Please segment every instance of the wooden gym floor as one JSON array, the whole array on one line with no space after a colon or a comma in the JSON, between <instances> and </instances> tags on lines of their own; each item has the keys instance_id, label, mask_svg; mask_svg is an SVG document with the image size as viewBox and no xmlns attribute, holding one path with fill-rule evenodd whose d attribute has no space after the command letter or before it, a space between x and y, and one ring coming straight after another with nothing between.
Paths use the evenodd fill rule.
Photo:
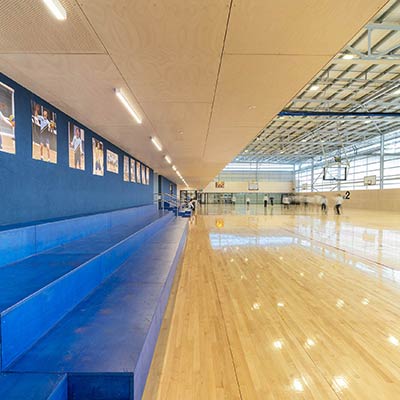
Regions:
<instances>
[{"instance_id":1,"label":"wooden gym floor","mask_svg":"<svg viewBox=\"0 0 400 400\"><path fill-rule=\"evenodd\" d=\"M331 399L392 400L400 399L400 216L393 213L347 210L339 217L333 215L321 216L317 210L281 210L280 206L265 210L261 207L209 206L191 220L188 242L183 262L178 272L158 342L144 396L144 400L235 399L310 399L327 400Z\"/></svg>"}]
</instances>

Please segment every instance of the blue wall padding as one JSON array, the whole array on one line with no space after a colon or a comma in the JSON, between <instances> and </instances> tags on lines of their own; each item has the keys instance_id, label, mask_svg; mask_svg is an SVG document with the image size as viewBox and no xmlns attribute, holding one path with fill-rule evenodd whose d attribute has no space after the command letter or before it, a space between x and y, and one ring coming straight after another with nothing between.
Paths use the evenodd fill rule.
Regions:
<instances>
[{"instance_id":1,"label":"blue wall padding","mask_svg":"<svg viewBox=\"0 0 400 400\"><path fill-rule=\"evenodd\" d=\"M0 151L0 185L1 189L0 204L0 225L14 224L114 210L153 203L153 171L150 169L150 185L145 185L123 181L123 155L128 155L120 149L38 97L0 73L0 81L11 87L15 90L15 117L16 155ZM32 99L48 107L57 113L57 164L54 164L32 159L31 104ZM92 174L92 137L102 140L104 144L104 150L109 149L119 155L119 174L104 171L104 176L96 176ZM69 168L68 137L68 125L69 121L85 129L85 171Z\"/></svg>"}]
</instances>

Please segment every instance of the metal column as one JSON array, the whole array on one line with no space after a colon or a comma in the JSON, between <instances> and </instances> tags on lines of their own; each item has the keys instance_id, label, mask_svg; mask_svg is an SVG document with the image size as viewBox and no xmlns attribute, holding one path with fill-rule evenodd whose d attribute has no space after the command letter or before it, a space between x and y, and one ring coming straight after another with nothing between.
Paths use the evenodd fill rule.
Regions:
<instances>
[{"instance_id":1,"label":"metal column","mask_svg":"<svg viewBox=\"0 0 400 400\"><path fill-rule=\"evenodd\" d=\"M384 179L384 136L385 135L381 134L380 139L380 177L379 188L382 189L383 189Z\"/></svg>"}]
</instances>

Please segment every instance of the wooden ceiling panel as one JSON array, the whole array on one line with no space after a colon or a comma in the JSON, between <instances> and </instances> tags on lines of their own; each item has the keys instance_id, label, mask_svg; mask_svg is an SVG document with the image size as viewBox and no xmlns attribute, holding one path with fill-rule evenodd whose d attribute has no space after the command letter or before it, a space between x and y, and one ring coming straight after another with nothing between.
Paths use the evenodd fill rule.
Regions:
<instances>
[{"instance_id":1,"label":"wooden ceiling panel","mask_svg":"<svg viewBox=\"0 0 400 400\"><path fill-rule=\"evenodd\" d=\"M263 128L265 126L261 125L258 127L243 127L219 128L210 131L204 153L204 160L206 163L211 162L217 162L225 165L231 161L233 157L232 154L236 154L242 150Z\"/></svg>"},{"instance_id":2,"label":"wooden ceiling panel","mask_svg":"<svg viewBox=\"0 0 400 400\"><path fill-rule=\"evenodd\" d=\"M204 147L207 129L210 116L211 104L207 103L174 103L176 102L164 103L157 102L155 103L141 103L145 111L147 116L152 122L155 131L160 136L168 154L174 158L183 158L199 157L199 148Z\"/></svg>"},{"instance_id":3,"label":"wooden ceiling panel","mask_svg":"<svg viewBox=\"0 0 400 400\"><path fill-rule=\"evenodd\" d=\"M335 55L369 20L376 13L384 6L387 1L377 0L311 0L293 1L255 0L234 0L225 49L225 53L232 54L280 54L313 55Z\"/></svg>"},{"instance_id":4,"label":"wooden ceiling panel","mask_svg":"<svg viewBox=\"0 0 400 400\"><path fill-rule=\"evenodd\" d=\"M0 53L68 53L106 53L104 48L82 12L75 0L60 0L66 11L68 16L66 21L61 22L52 17L50 12L42 1L34 0L0 0Z\"/></svg>"},{"instance_id":5,"label":"wooden ceiling panel","mask_svg":"<svg viewBox=\"0 0 400 400\"><path fill-rule=\"evenodd\" d=\"M0 55L0 63L2 71L30 90L70 115L90 127L104 124L117 125L135 125L134 121L122 106L112 91L114 87L123 87L124 81L107 55L58 55L14 54L12 55Z\"/></svg>"},{"instance_id":6,"label":"wooden ceiling panel","mask_svg":"<svg viewBox=\"0 0 400 400\"><path fill-rule=\"evenodd\" d=\"M287 56L249 55L245 56L237 55L224 55L211 122L211 132L217 128L240 127L257 127L264 126L284 107L288 100L295 96L324 65L329 61L330 57L324 56Z\"/></svg>"},{"instance_id":7,"label":"wooden ceiling panel","mask_svg":"<svg viewBox=\"0 0 400 400\"><path fill-rule=\"evenodd\" d=\"M111 56L140 101L199 101L212 102L228 12L229 0L207 0L203 1L191 0L162 0L158 1L138 0L81 0L82 7Z\"/></svg>"}]
</instances>

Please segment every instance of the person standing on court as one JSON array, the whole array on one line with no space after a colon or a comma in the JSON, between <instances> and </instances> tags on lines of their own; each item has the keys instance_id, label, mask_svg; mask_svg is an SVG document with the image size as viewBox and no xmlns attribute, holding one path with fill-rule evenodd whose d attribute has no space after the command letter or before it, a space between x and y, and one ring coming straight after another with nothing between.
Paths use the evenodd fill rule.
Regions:
<instances>
[{"instance_id":1,"label":"person standing on court","mask_svg":"<svg viewBox=\"0 0 400 400\"><path fill-rule=\"evenodd\" d=\"M284 210L285 209L289 209L290 201L289 197L286 195L284 195L282 201Z\"/></svg>"},{"instance_id":2,"label":"person standing on court","mask_svg":"<svg viewBox=\"0 0 400 400\"><path fill-rule=\"evenodd\" d=\"M233 195L231 200L233 205L234 207L236 203L236 199L235 195Z\"/></svg>"},{"instance_id":3,"label":"person standing on court","mask_svg":"<svg viewBox=\"0 0 400 400\"><path fill-rule=\"evenodd\" d=\"M327 200L326 196L322 196L321 199L320 203L321 205L321 212L325 214L327 214Z\"/></svg>"},{"instance_id":4,"label":"person standing on court","mask_svg":"<svg viewBox=\"0 0 400 400\"><path fill-rule=\"evenodd\" d=\"M341 215L341 209L343 201L343 198L339 192L335 200L335 212L337 215Z\"/></svg>"},{"instance_id":5,"label":"person standing on court","mask_svg":"<svg viewBox=\"0 0 400 400\"><path fill-rule=\"evenodd\" d=\"M266 193L264 196L263 202L264 200L264 208L266 208L268 204L268 196Z\"/></svg>"},{"instance_id":6,"label":"person standing on court","mask_svg":"<svg viewBox=\"0 0 400 400\"><path fill-rule=\"evenodd\" d=\"M250 204L250 199L248 196L246 199L246 204L248 208Z\"/></svg>"}]
</instances>

